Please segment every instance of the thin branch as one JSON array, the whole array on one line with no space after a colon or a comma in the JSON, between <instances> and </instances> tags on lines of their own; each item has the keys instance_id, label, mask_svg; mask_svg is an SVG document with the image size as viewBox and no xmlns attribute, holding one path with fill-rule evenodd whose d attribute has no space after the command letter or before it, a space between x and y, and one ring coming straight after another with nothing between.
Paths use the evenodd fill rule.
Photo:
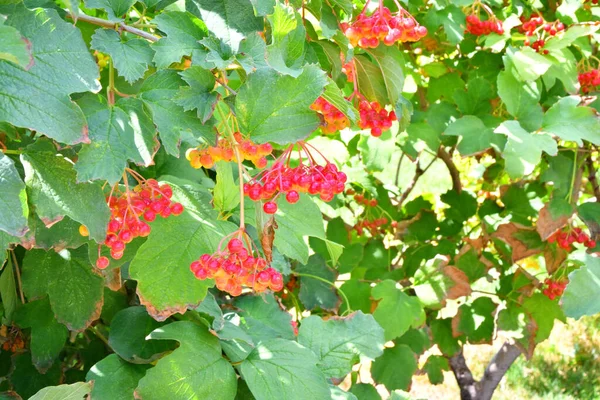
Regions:
<instances>
[{"instance_id":1,"label":"thin branch","mask_svg":"<svg viewBox=\"0 0 600 400\"><path fill-rule=\"evenodd\" d=\"M437 159L435 156L428 165L424 169L420 167L419 162L419 158L417 158L417 168L412 180L409 185L403 193L401 197L398 202L398 207L401 207L404 202L408 197L416 185L416 184L421 176L424 175Z\"/></svg>"},{"instance_id":2,"label":"thin branch","mask_svg":"<svg viewBox=\"0 0 600 400\"><path fill-rule=\"evenodd\" d=\"M573 181L570 195L571 197L572 204L577 204L581 191L582 180L584 171L583 163L581 158L585 157L585 154L578 151L574 156L575 160L574 168L576 168L576 171L574 171Z\"/></svg>"},{"instance_id":3,"label":"thin branch","mask_svg":"<svg viewBox=\"0 0 600 400\"><path fill-rule=\"evenodd\" d=\"M448 169L452 179L453 185L453 189L459 193L462 191L462 185L460 179L460 174L458 170L451 157L445 150L442 145L438 151L438 157L444 162Z\"/></svg>"},{"instance_id":4,"label":"thin branch","mask_svg":"<svg viewBox=\"0 0 600 400\"><path fill-rule=\"evenodd\" d=\"M586 159L586 162L588 170L588 179L592 187L593 191L595 197L597 202L600 202L600 186L597 179L596 170L594 166L594 163L590 154Z\"/></svg>"},{"instance_id":5,"label":"thin branch","mask_svg":"<svg viewBox=\"0 0 600 400\"><path fill-rule=\"evenodd\" d=\"M492 398L493 393L504 376L510 367L521 354L521 350L515 345L508 342L505 342L486 367L483 377L479 383L480 392L479 395L479 399L484 400L488 400Z\"/></svg>"},{"instance_id":6,"label":"thin branch","mask_svg":"<svg viewBox=\"0 0 600 400\"><path fill-rule=\"evenodd\" d=\"M19 291L20 297L22 304L25 304L25 300L24 297L22 284L20 271L14 251L10 251L12 258L16 274Z\"/></svg>"},{"instance_id":7,"label":"thin branch","mask_svg":"<svg viewBox=\"0 0 600 400\"><path fill-rule=\"evenodd\" d=\"M235 90L228 86L228 84L223 81L225 80L219 79L217 77L216 81L222 86L226 89L232 94L235 96L237 95L237 92Z\"/></svg>"},{"instance_id":8,"label":"thin branch","mask_svg":"<svg viewBox=\"0 0 600 400\"><path fill-rule=\"evenodd\" d=\"M399 175L400 175L401 167L403 160L405 156L405 153L403 152L400 157L397 167L396 173L395 176L395 185L398 185Z\"/></svg>"},{"instance_id":9,"label":"thin branch","mask_svg":"<svg viewBox=\"0 0 600 400\"><path fill-rule=\"evenodd\" d=\"M154 42L158 41L161 38L154 35L144 31L122 23L107 20L95 17L89 16L85 14L74 15L68 12L67 16L71 18L75 21L83 21L106 28L113 29L120 31L126 31L141 37L147 40Z\"/></svg>"}]
</instances>

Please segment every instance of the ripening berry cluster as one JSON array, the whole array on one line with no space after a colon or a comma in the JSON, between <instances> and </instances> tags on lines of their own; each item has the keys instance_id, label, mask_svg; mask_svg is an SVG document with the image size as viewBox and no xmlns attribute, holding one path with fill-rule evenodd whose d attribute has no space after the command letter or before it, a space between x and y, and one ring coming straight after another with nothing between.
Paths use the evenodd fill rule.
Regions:
<instances>
[{"instance_id":1,"label":"ripening berry cluster","mask_svg":"<svg viewBox=\"0 0 600 400\"><path fill-rule=\"evenodd\" d=\"M580 84L582 92L586 94L591 92L595 90L600 84L600 69L595 69L587 72L581 73L578 76L578 80Z\"/></svg>"},{"instance_id":2,"label":"ripening berry cluster","mask_svg":"<svg viewBox=\"0 0 600 400\"><path fill-rule=\"evenodd\" d=\"M538 27L544 24L544 20L542 16L538 14L533 14L529 17L521 16L520 19L523 25L520 25L519 30L522 33L526 34L526 36L533 36Z\"/></svg>"},{"instance_id":3,"label":"ripening berry cluster","mask_svg":"<svg viewBox=\"0 0 600 400\"><path fill-rule=\"evenodd\" d=\"M180 215L184 209L183 204L171 202L172 188L167 184L160 185L156 180L150 179L135 187L133 191L127 191L118 196L110 196L107 200L111 213L111 218L107 227L107 234L104 245L109 248L111 257L116 260L122 257L127 244L138 237L146 237L151 233L151 228L148 222L152 222L159 216L166 218L172 215ZM102 256L96 260L96 266L100 269L105 269L109 264L109 258ZM86 234L88 229L80 229L80 233Z\"/></svg>"},{"instance_id":4,"label":"ripening berry cluster","mask_svg":"<svg viewBox=\"0 0 600 400\"><path fill-rule=\"evenodd\" d=\"M346 128L350 126L350 122L346 116L334 106L322 97L320 97L309 107L322 115L324 124L321 128L324 133L331 134Z\"/></svg>"},{"instance_id":5,"label":"ripening berry cluster","mask_svg":"<svg viewBox=\"0 0 600 400\"><path fill-rule=\"evenodd\" d=\"M556 242L559 247L568 251L574 250L572 244L576 242L583 245L588 248L592 248L596 247L596 241L592 239L584 232L579 228L574 228L569 231L560 231L555 233L547 239L548 243L552 243Z\"/></svg>"},{"instance_id":6,"label":"ripening berry cluster","mask_svg":"<svg viewBox=\"0 0 600 400\"><path fill-rule=\"evenodd\" d=\"M365 230L368 230L372 236L376 236L379 233L385 233L387 229L381 228L386 225L387 225L389 221L386 217L377 218L372 220L367 219L363 219L357 222L353 227L359 236L362 236Z\"/></svg>"},{"instance_id":7,"label":"ripening berry cluster","mask_svg":"<svg viewBox=\"0 0 600 400\"><path fill-rule=\"evenodd\" d=\"M467 23L466 32L478 36L488 35L491 33L496 33L500 35L504 34L502 22L493 17L487 20L483 21L475 14L467 15L466 21Z\"/></svg>"},{"instance_id":8,"label":"ripening berry cluster","mask_svg":"<svg viewBox=\"0 0 600 400\"><path fill-rule=\"evenodd\" d=\"M216 146L211 146L201 149L196 148L187 150L186 157L193 168L198 169L202 167L207 168L212 168L216 162L223 160L228 162L237 160L235 152L229 140L225 139L220 139ZM272 153L273 147L268 143L258 145L248 139L244 139L241 133L237 132L233 134L240 153L243 160L249 160L258 168L264 168L267 164L266 156Z\"/></svg>"},{"instance_id":9,"label":"ripening berry cluster","mask_svg":"<svg viewBox=\"0 0 600 400\"><path fill-rule=\"evenodd\" d=\"M279 292L283 287L283 279L282 274L270 267L265 259L259 256L254 257L251 249L246 248L242 240L244 233L229 240L226 249L220 249L214 254L204 254L197 260L190 263L190 269L199 280L214 279L219 290L226 292L233 296L238 296L242 293L243 287L248 287L258 292L263 292L267 289Z\"/></svg>"},{"instance_id":10,"label":"ripening berry cluster","mask_svg":"<svg viewBox=\"0 0 600 400\"><path fill-rule=\"evenodd\" d=\"M519 28L520 32L524 33L528 37L523 44L532 48L537 52L545 54L548 54L548 50L543 48L545 47L547 37L551 37L565 30L564 24L558 20L550 23L545 22L540 14L533 14L528 19L522 16L520 20L524 23ZM537 39L533 41L529 38L536 35ZM543 26L541 33L539 28Z\"/></svg>"},{"instance_id":11,"label":"ripening berry cluster","mask_svg":"<svg viewBox=\"0 0 600 400\"><path fill-rule=\"evenodd\" d=\"M397 119L394 111L389 112L377 102L369 102L365 100L361 100L359 103L359 108L360 120L358 124L361 129L371 129L371 135L375 137L379 137L392 126L392 122Z\"/></svg>"},{"instance_id":12,"label":"ripening berry cluster","mask_svg":"<svg viewBox=\"0 0 600 400\"><path fill-rule=\"evenodd\" d=\"M342 66L342 71L347 77L347 81L349 82L353 82L354 80L355 67L353 61L349 61L351 62L345 63ZM343 54L341 54L342 62L344 62L344 58Z\"/></svg>"},{"instance_id":13,"label":"ripening berry cluster","mask_svg":"<svg viewBox=\"0 0 600 400\"><path fill-rule=\"evenodd\" d=\"M243 186L244 194L254 201L263 200L269 200L263 204L263 211L268 214L275 214L278 208L276 201L282 194L288 203L293 204L300 199L299 193L307 193L313 195L319 195L320 199L327 202L332 200L335 195L343 192L347 178L346 174L342 172L333 164L327 161L325 166L315 164L313 156L302 142L298 142L305 154L305 159L309 160L309 165L302 164L293 168L289 166L289 157L294 148L292 144L269 169L263 171L257 176Z\"/></svg>"},{"instance_id":14,"label":"ripening berry cluster","mask_svg":"<svg viewBox=\"0 0 600 400\"><path fill-rule=\"evenodd\" d=\"M367 198L362 194L355 194L353 198L359 204L363 205L367 207L377 207L378 203L376 199L371 199ZM350 190L345 193L350 194L352 193Z\"/></svg>"},{"instance_id":15,"label":"ripening berry cluster","mask_svg":"<svg viewBox=\"0 0 600 400\"><path fill-rule=\"evenodd\" d=\"M341 28L353 46L357 46L363 48L376 48L382 41L385 45L390 46L397 42L415 42L427 35L427 29L423 26L419 25L412 15L402 8L395 15L386 7L379 7L371 16L367 16L362 12L354 23L350 25L345 23L341 24Z\"/></svg>"},{"instance_id":16,"label":"ripening berry cluster","mask_svg":"<svg viewBox=\"0 0 600 400\"><path fill-rule=\"evenodd\" d=\"M558 298L556 297L561 297L566 287L568 282L565 280L559 281L555 281L548 277L545 281L546 286L543 291L543 294L551 300Z\"/></svg>"}]
</instances>

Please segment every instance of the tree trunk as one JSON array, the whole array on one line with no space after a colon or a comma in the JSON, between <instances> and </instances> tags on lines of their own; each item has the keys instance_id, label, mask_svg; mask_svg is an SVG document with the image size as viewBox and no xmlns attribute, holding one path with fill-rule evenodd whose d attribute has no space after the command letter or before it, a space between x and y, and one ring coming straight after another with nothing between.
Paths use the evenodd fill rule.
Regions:
<instances>
[{"instance_id":1,"label":"tree trunk","mask_svg":"<svg viewBox=\"0 0 600 400\"><path fill-rule=\"evenodd\" d=\"M486 368L483 376L480 381L476 381L473 377L472 373L466 363L462 350L457 354L449 359L450 366L454 374L460 389L461 400L491 400L493 394L498 385L512 364L521 355L521 350L513 344L506 341L494 356Z\"/></svg>"}]
</instances>

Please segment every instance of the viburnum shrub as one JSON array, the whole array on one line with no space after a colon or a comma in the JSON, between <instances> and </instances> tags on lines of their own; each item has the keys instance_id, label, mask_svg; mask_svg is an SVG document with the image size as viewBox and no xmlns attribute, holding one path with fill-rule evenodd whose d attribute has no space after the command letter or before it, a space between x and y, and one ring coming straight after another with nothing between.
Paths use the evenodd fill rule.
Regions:
<instances>
[{"instance_id":1,"label":"viburnum shrub","mask_svg":"<svg viewBox=\"0 0 600 400\"><path fill-rule=\"evenodd\" d=\"M415 374L438 386L452 370L459 388L451 398L490 400L502 377L520 355L531 358L537 345L548 338L556 322L600 313L600 227L598 56L600 26L596 2L429 2L197 0L176 1L13 1L0 4L0 398L285 400L449 397L435 388L410 388ZM500 348L478 381L469 370L465 347L497 343Z\"/></svg>"}]
</instances>

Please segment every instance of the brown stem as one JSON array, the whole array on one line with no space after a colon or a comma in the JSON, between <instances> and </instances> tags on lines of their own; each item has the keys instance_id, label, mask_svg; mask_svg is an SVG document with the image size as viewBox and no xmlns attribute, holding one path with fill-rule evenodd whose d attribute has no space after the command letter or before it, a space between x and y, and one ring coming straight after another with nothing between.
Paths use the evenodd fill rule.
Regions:
<instances>
[{"instance_id":1,"label":"brown stem","mask_svg":"<svg viewBox=\"0 0 600 400\"><path fill-rule=\"evenodd\" d=\"M11 250L10 252L11 254L16 274L19 291L19 293L22 304L25 304L25 302L22 285L20 270L17 261L15 253Z\"/></svg>"},{"instance_id":2,"label":"brown stem","mask_svg":"<svg viewBox=\"0 0 600 400\"><path fill-rule=\"evenodd\" d=\"M590 153L586 159L586 162L588 170L588 179L592 187L593 191L595 197L597 202L600 202L600 185L599 185L593 160Z\"/></svg>"},{"instance_id":3,"label":"brown stem","mask_svg":"<svg viewBox=\"0 0 600 400\"><path fill-rule=\"evenodd\" d=\"M457 168L448 152L442 147L438 151L438 157L444 162L448 169L452 179L453 185L453 189L459 193L462 191L462 186L460 178L460 174Z\"/></svg>"},{"instance_id":4,"label":"brown stem","mask_svg":"<svg viewBox=\"0 0 600 400\"><path fill-rule=\"evenodd\" d=\"M76 21L82 21L86 22L106 28L113 29L121 31L126 31L141 37L147 40L154 42L158 41L160 38L142 30L133 27L122 23L110 21L99 18L94 17L84 14L74 15L70 13L66 15Z\"/></svg>"},{"instance_id":5,"label":"brown stem","mask_svg":"<svg viewBox=\"0 0 600 400\"><path fill-rule=\"evenodd\" d=\"M420 167L419 162L419 157L416 161L417 165L415 174L412 180L409 185L403 193L398 202L398 207L401 207L404 202L408 197L416 185L419 179L432 165L437 159L435 156L432 160L424 169Z\"/></svg>"},{"instance_id":6,"label":"brown stem","mask_svg":"<svg viewBox=\"0 0 600 400\"><path fill-rule=\"evenodd\" d=\"M495 355L487 366L484 373L483 377L479 383L480 389L479 399L484 400L488 400L492 398L493 393L504 376L510 367L521 354L521 350L515 345L508 342L505 342Z\"/></svg>"},{"instance_id":7,"label":"brown stem","mask_svg":"<svg viewBox=\"0 0 600 400\"><path fill-rule=\"evenodd\" d=\"M462 349L461 351L449 358L449 364L454 374L460 389L461 400L474 400L478 399L478 383L474 378L471 371L466 363Z\"/></svg>"}]
</instances>

